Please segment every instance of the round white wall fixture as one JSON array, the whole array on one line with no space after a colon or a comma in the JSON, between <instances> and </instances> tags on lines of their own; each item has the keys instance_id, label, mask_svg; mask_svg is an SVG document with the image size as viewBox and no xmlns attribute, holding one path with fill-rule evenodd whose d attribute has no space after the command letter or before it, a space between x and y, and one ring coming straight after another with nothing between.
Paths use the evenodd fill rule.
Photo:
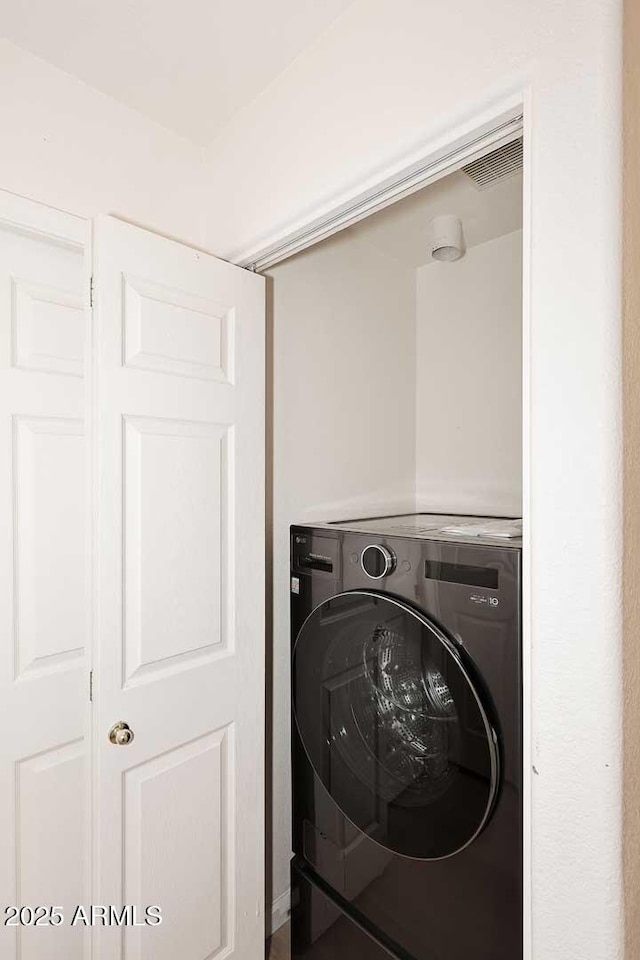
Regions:
<instances>
[{"instance_id":1,"label":"round white wall fixture","mask_svg":"<svg viewBox=\"0 0 640 960\"><path fill-rule=\"evenodd\" d=\"M459 218L453 215L440 215L429 222L429 240L431 255L435 260L452 262L460 259L464 254L465 250L462 224Z\"/></svg>"}]
</instances>

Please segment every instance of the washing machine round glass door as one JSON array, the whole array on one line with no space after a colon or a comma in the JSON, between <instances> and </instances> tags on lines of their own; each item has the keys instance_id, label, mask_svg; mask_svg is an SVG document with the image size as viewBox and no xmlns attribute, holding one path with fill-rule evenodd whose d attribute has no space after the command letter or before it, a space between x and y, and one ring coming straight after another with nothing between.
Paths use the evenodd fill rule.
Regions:
<instances>
[{"instance_id":1,"label":"washing machine round glass door","mask_svg":"<svg viewBox=\"0 0 640 960\"><path fill-rule=\"evenodd\" d=\"M304 622L294 646L292 672L294 714L300 738L314 771L345 817L374 840L393 852L419 859L439 859L454 855L475 840L490 818L499 786L499 749L488 700L454 642L434 622L399 599L369 591L349 591L320 604Z\"/></svg>"}]
</instances>

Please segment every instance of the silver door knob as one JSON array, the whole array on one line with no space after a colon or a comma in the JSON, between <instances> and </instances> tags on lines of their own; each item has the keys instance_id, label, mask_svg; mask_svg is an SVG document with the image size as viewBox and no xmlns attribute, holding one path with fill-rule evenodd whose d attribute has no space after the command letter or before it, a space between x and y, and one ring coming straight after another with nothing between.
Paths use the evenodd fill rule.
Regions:
<instances>
[{"instance_id":1,"label":"silver door knob","mask_svg":"<svg viewBox=\"0 0 640 960\"><path fill-rule=\"evenodd\" d=\"M126 722L120 721L113 725L109 732L108 737L111 743L115 745L128 745L134 738L134 734Z\"/></svg>"}]
</instances>

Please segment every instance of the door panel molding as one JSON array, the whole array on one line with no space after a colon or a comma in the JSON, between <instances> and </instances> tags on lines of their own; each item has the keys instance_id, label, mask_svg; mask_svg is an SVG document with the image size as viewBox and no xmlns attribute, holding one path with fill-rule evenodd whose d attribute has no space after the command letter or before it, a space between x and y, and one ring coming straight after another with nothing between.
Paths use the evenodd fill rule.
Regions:
<instances>
[{"instance_id":1,"label":"door panel molding","mask_svg":"<svg viewBox=\"0 0 640 960\"><path fill-rule=\"evenodd\" d=\"M234 464L229 462L234 428L232 424L124 416L123 421L124 496L124 605L123 668L124 686L154 679L161 673L190 665L194 659L210 658L233 650L235 640L234 619L234 576L229 559L230 533L234 528L233 499L228 494ZM159 484L172 484L174 523L165 515L158 521L159 541L145 544L139 505L152 500L148 483L157 494ZM186 459L191 458L199 481L198 490L187 484L184 469ZM186 564L197 550L199 583L190 575L185 580ZM149 466L145 462L145 450L156 459ZM200 613L200 635L193 629ZM161 453L160 440L167 440ZM171 472L177 463L180 470Z\"/></svg>"},{"instance_id":2,"label":"door panel molding","mask_svg":"<svg viewBox=\"0 0 640 960\"><path fill-rule=\"evenodd\" d=\"M231 880L235 836L233 774L233 723L185 742L126 770L123 777L123 816L125 831L123 874L125 903L158 904L172 902L178 915L170 937L161 945L156 944L153 960L170 960L179 955L197 930L198 942L193 953L194 959L218 957L232 948L234 896ZM160 851L145 839L149 818L174 824L168 838L173 869L169 877L163 876L162 858L168 851ZM142 960L147 956L140 927L125 930L125 954L128 960ZM184 818L175 818L175 798L194 792L188 780L194 780L198 807L191 807ZM199 896L194 899L189 896L196 879ZM206 856L201 856L204 844Z\"/></svg>"},{"instance_id":3,"label":"door panel molding","mask_svg":"<svg viewBox=\"0 0 640 960\"><path fill-rule=\"evenodd\" d=\"M142 278L123 275L124 321L124 342L123 365L174 375L233 384L233 334L234 312L232 307Z\"/></svg>"}]
</instances>

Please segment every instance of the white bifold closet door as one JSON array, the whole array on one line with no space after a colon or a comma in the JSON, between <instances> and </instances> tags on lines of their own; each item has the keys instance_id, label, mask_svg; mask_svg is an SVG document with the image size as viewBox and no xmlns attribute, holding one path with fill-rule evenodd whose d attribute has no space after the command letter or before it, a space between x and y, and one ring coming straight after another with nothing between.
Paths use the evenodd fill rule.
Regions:
<instances>
[{"instance_id":1,"label":"white bifold closet door","mask_svg":"<svg viewBox=\"0 0 640 960\"><path fill-rule=\"evenodd\" d=\"M0 905L61 907L64 924L0 928L0 956L22 960L257 960L263 956L264 410L264 292L262 279L200 252L105 216L93 225L93 316L86 303L88 250L84 221L0 196L0 424L6 457L0 459L0 510L7 546L0 559L3 640L0 673L3 737L1 793ZM77 905L115 907L109 925L70 926ZM145 909L160 907L162 924L144 925ZM127 926L113 923L129 907Z\"/></svg>"},{"instance_id":2,"label":"white bifold closet door","mask_svg":"<svg viewBox=\"0 0 640 960\"><path fill-rule=\"evenodd\" d=\"M75 905L89 899L89 661L91 644L89 472L86 404L89 315L86 302L85 253L89 234L86 222L0 192L0 723L3 734L0 740L0 956L5 960L77 960L89 956L89 931L69 926L31 926L33 918L23 911L24 925L16 925L10 907L59 906L67 917Z\"/></svg>"},{"instance_id":3,"label":"white bifold closet door","mask_svg":"<svg viewBox=\"0 0 640 960\"><path fill-rule=\"evenodd\" d=\"M97 960L205 960L224 957L258 960L264 950L263 891L264 383L264 291L262 278L178 244L107 217L95 224L93 269L96 334L98 494L97 648L94 663L95 840L94 893L99 902L161 906L164 923L155 927L96 928ZM128 723L135 738L126 746L112 745L107 736L113 723Z\"/></svg>"}]
</instances>

